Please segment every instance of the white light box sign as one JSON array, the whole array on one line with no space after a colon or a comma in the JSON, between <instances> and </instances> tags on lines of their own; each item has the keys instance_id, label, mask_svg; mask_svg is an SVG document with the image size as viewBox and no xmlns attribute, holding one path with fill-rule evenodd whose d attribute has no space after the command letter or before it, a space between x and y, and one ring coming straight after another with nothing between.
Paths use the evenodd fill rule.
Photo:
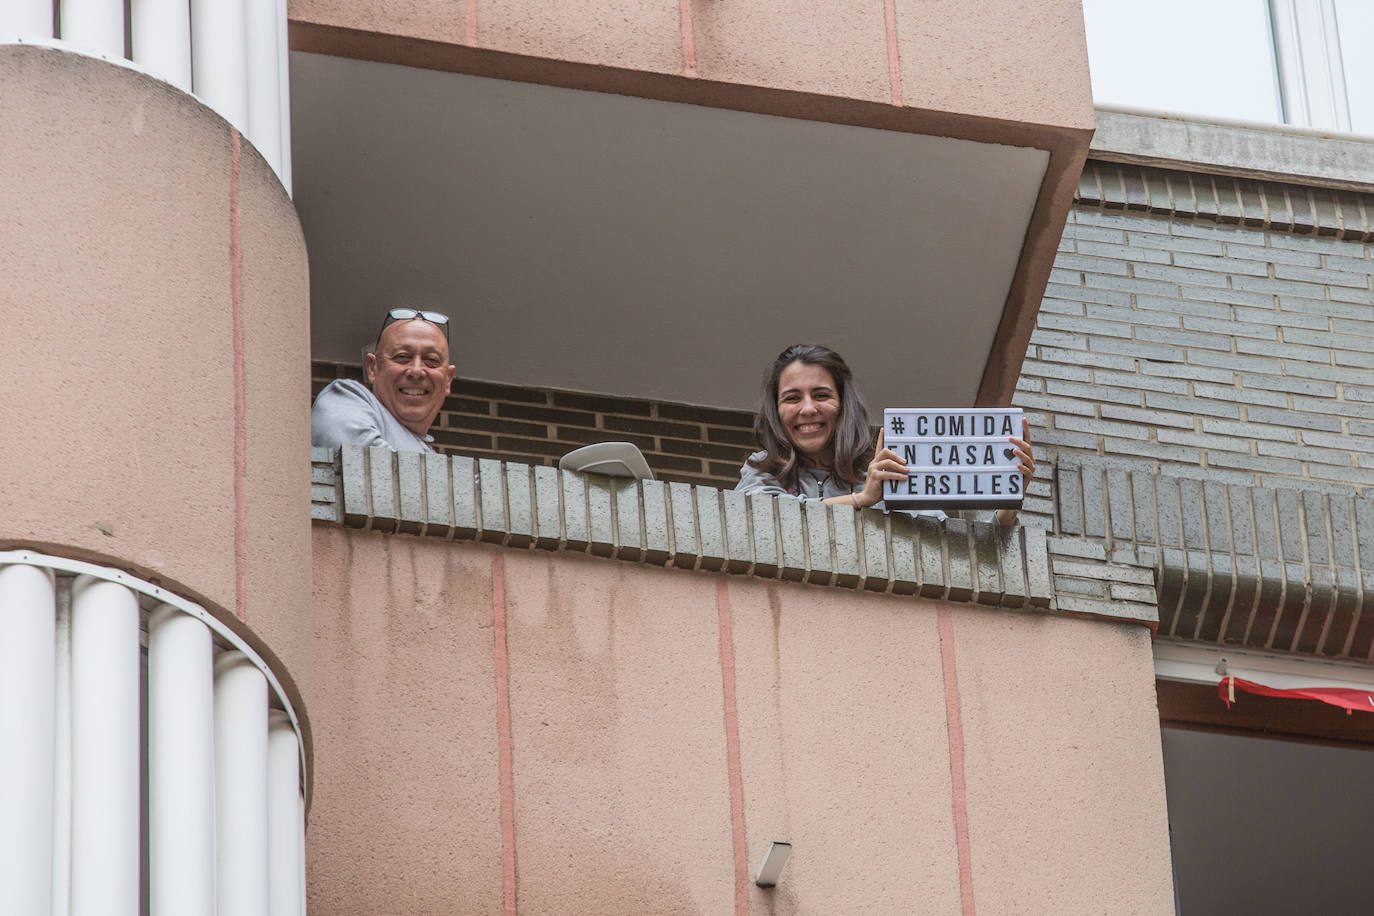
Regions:
<instances>
[{"instance_id":1,"label":"white light box sign","mask_svg":"<svg viewBox=\"0 0 1374 916\"><path fill-rule=\"evenodd\" d=\"M1023 435L1021 408L953 409L914 409L888 408L884 410L885 446L908 461L908 479L884 482L884 501L889 508L1020 508L1023 496L1023 480L1009 437Z\"/></svg>"}]
</instances>

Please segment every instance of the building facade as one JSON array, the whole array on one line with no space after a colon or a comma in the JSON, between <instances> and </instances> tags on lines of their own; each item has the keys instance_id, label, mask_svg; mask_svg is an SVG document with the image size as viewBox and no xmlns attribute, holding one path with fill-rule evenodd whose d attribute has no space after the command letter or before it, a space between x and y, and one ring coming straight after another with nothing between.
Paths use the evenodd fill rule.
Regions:
<instances>
[{"instance_id":1,"label":"building facade","mask_svg":"<svg viewBox=\"0 0 1374 916\"><path fill-rule=\"evenodd\" d=\"M16 376L2 461L18 485L0 527L0 626L16 652L3 671L6 806L0 862L24 912L291 913L1169 912L1206 912L1263 881L1199 876L1208 818L1238 823L1244 808L1194 806L1205 757L1230 751L1179 737L1266 733L1358 747L1370 736L1359 715L1327 719L1283 699L1216 699L1218 679L1363 686L1374 635L1362 605L1374 522L1368 504L1374 208L1364 142L1100 112L1095 120L1079 3L675 4L369 4L299 0L288 4L170 4L26 3L1 17L0 188L0 304ZM800 338L829 343L849 356L872 405L1019 405L1031 416L1038 466L1018 527L924 520L733 492L764 363ZM308 448L308 396L328 379L352 376L386 305L418 303L452 313L458 378L435 430L436 455ZM570 448L607 439L638 444L658 479L604 478L553 467ZM1336 912L1364 887L1306 872L1299 890ZM770 843L793 850L775 888L753 880Z\"/></svg>"}]
</instances>

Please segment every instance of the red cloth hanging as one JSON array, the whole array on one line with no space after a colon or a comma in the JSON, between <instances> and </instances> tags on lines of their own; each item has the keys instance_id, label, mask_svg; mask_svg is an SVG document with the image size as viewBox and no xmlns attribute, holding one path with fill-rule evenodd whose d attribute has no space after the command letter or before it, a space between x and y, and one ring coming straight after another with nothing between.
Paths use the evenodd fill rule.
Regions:
<instances>
[{"instance_id":1,"label":"red cloth hanging","mask_svg":"<svg viewBox=\"0 0 1374 916\"><path fill-rule=\"evenodd\" d=\"M1270 687L1243 679L1229 676L1222 678L1218 685L1218 695L1229 708L1236 688L1255 694L1278 697L1314 699L1335 706L1351 710L1374 712L1374 691L1352 688L1328 687L1308 687L1284 689Z\"/></svg>"}]
</instances>

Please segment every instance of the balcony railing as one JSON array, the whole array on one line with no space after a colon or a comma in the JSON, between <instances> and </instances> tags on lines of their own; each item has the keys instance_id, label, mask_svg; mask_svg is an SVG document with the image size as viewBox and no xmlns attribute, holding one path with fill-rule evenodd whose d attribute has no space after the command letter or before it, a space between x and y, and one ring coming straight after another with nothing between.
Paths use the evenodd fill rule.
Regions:
<instances>
[{"instance_id":1,"label":"balcony railing","mask_svg":"<svg viewBox=\"0 0 1374 916\"><path fill-rule=\"evenodd\" d=\"M0 41L56 45L117 60L128 60L150 74L195 95L245 135L271 165L289 194L291 183L286 0L102 0L3 0L0 4Z\"/></svg>"},{"instance_id":2,"label":"balcony railing","mask_svg":"<svg viewBox=\"0 0 1374 916\"><path fill-rule=\"evenodd\" d=\"M0 552L0 810L0 882L8 913L31 913L304 914L304 769L298 719L275 675L245 643L201 607L118 570L22 551Z\"/></svg>"}]
</instances>

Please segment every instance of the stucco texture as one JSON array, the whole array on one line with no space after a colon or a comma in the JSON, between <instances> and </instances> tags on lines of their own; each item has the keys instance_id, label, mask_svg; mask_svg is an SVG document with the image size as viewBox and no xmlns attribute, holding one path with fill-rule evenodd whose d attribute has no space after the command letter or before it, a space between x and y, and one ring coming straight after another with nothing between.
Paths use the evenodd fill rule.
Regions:
<instances>
[{"instance_id":1,"label":"stucco texture","mask_svg":"<svg viewBox=\"0 0 1374 916\"><path fill-rule=\"evenodd\" d=\"M456 550L444 542L353 533L328 526L314 531L316 706L324 716L315 720L316 783L307 836L307 885L310 912L336 914L500 913L502 888L496 719L493 683L490 555L481 549Z\"/></svg>"},{"instance_id":2,"label":"stucco texture","mask_svg":"<svg viewBox=\"0 0 1374 916\"><path fill-rule=\"evenodd\" d=\"M476 6L477 33L470 43L484 48L578 63L607 64L655 73L679 73L682 66L682 47L678 4L661 0L622 0L611 5L593 0L503 0L499 3L481 3Z\"/></svg>"},{"instance_id":3,"label":"stucco texture","mask_svg":"<svg viewBox=\"0 0 1374 916\"><path fill-rule=\"evenodd\" d=\"M1093 114L1081 4L1078 0L998 0L890 0L890 12L881 0L839 0L822 4L783 0L687 0L683 3L645 0L608 5L582 0L467 0L411 0L381 4L350 0L291 0L290 19L311 50L507 77L513 62L439 52L435 44L503 52L554 66L514 65L524 78L539 82L582 84L587 75L573 76L556 65L568 62L645 74L682 75L714 84L709 103L750 110L759 104L757 96L732 92L731 87L760 87L870 103L899 101L904 108L1076 130L1092 130ZM839 109L828 107L802 115L830 119ZM943 131L952 125L938 117L931 123ZM852 111L841 118L863 118Z\"/></svg>"},{"instance_id":4,"label":"stucco texture","mask_svg":"<svg viewBox=\"0 0 1374 916\"><path fill-rule=\"evenodd\" d=\"M361 0L288 0L288 17L293 20L383 34L422 38L433 41L457 43L466 40L466 4L444 0L389 0L383 4Z\"/></svg>"},{"instance_id":5,"label":"stucco texture","mask_svg":"<svg viewBox=\"0 0 1374 916\"><path fill-rule=\"evenodd\" d=\"M756 869L770 840L793 841L793 854L783 880L773 892L750 886L752 902L759 912L908 913L917 899L923 913L958 913L960 905L944 695L935 615L933 605L849 591L730 579L729 587L734 620L741 744L751 865Z\"/></svg>"},{"instance_id":6,"label":"stucco texture","mask_svg":"<svg viewBox=\"0 0 1374 916\"><path fill-rule=\"evenodd\" d=\"M746 0L732 3L701 2L693 4L692 16L699 75L706 79L795 90L873 101L889 101L890 95L886 34L883 3L864 0L816 3L795 0Z\"/></svg>"},{"instance_id":7,"label":"stucco texture","mask_svg":"<svg viewBox=\"0 0 1374 916\"><path fill-rule=\"evenodd\" d=\"M308 840L312 907L330 913L498 912L632 914L735 913L737 900L755 913L959 912L968 893L982 912L1089 913L1165 911L1171 896L1161 757L1146 628L949 604L954 640L942 645L938 602L647 566L590 557L319 527L315 531L317 781ZM774 839L794 843L792 858L775 890L755 888L752 874ZM952 741L947 713L962 697L962 742ZM965 829L970 867L961 883L960 830ZM953 775L952 762L963 761L964 791ZM952 706L947 664L959 677ZM502 780L513 796L503 814ZM507 884L503 850L515 867Z\"/></svg>"},{"instance_id":8,"label":"stucco texture","mask_svg":"<svg viewBox=\"0 0 1374 916\"><path fill-rule=\"evenodd\" d=\"M232 135L228 124L189 95L128 68L61 50L0 45L0 149L0 251L0 316L6 348L5 435L0 442L0 462L10 483L0 524L0 546L23 546L125 568L199 602L246 634L286 679L304 687L309 680L309 585L300 574L310 563L308 504L308 278L304 241L291 203L266 164L245 141L240 162L238 210L242 255L244 465L241 515L235 497L236 386L231 253Z\"/></svg>"},{"instance_id":9,"label":"stucco texture","mask_svg":"<svg viewBox=\"0 0 1374 916\"><path fill-rule=\"evenodd\" d=\"M975 899L981 913L1158 914L1173 910L1163 763L1149 631L1144 626L1088 619L994 613L964 613L952 619L964 733L968 812Z\"/></svg>"},{"instance_id":10,"label":"stucco texture","mask_svg":"<svg viewBox=\"0 0 1374 916\"><path fill-rule=\"evenodd\" d=\"M901 0L897 0L897 40L905 106L971 114L976 116L1089 130L1095 125L1081 0Z\"/></svg>"}]
</instances>

